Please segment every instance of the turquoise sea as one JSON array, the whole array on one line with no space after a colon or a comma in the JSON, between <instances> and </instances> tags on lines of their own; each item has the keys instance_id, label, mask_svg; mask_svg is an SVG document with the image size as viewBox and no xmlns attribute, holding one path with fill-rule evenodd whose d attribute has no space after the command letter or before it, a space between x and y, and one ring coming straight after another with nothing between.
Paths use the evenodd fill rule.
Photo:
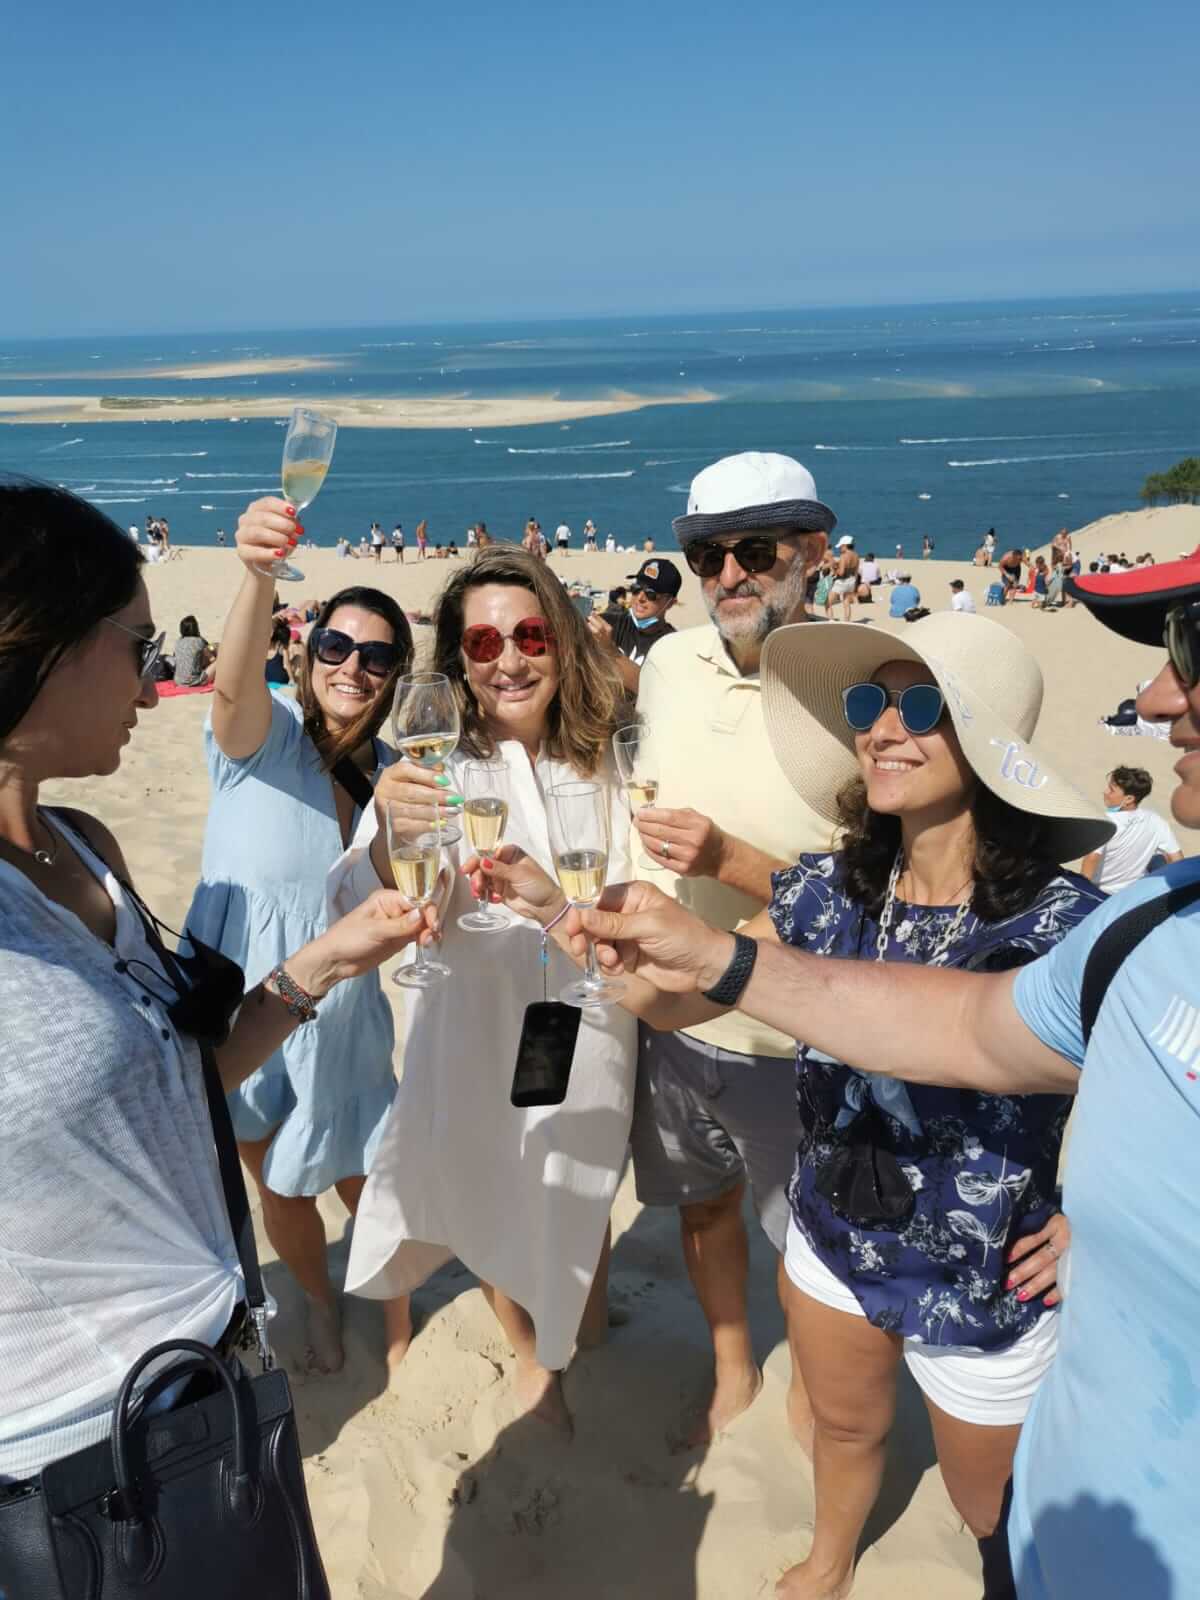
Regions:
<instances>
[{"instance_id":1,"label":"turquoise sea","mask_svg":"<svg viewBox=\"0 0 1200 1600\"><path fill-rule=\"evenodd\" d=\"M850 310L402 328L334 329L0 343L0 394L354 395L546 394L597 399L621 390L661 398L704 388L717 400L539 427L405 431L343 428L327 484L304 520L319 544L401 520L409 534L424 517L434 542L461 539L468 524L482 517L499 537L518 536L529 514L549 529L565 518L578 535L587 516L621 543L674 547L669 521L683 510L688 480L723 453L752 448L792 453L811 467L820 492L864 550L916 552L927 532L941 557L967 555L989 525L1005 543L1032 544L1111 512L1135 507L1144 477L1200 450L1200 297L1199 293ZM232 533L240 506L259 493L277 492L282 427L274 421L176 422L0 425L0 469L50 478L82 493L123 524L165 514L177 542L211 545L220 526ZM183 363L317 356L338 363L328 370L219 380L163 380L154 373Z\"/></svg>"}]
</instances>

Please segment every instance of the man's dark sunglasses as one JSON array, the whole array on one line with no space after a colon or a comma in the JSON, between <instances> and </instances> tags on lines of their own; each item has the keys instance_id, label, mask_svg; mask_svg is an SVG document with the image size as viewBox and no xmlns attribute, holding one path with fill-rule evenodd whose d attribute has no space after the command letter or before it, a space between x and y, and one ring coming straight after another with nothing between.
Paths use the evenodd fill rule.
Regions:
<instances>
[{"instance_id":1,"label":"man's dark sunglasses","mask_svg":"<svg viewBox=\"0 0 1200 1600\"><path fill-rule=\"evenodd\" d=\"M732 554L737 565L748 574L758 574L769 570L776 562L779 539L764 535L752 535L739 540L731 546L703 541L689 545L684 554L690 569L697 575L705 579L715 577L721 572L727 556Z\"/></svg>"},{"instance_id":2,"label":"man's dark sunglasses","mask_svg":"<svg viewBox=\"0 0 1200 1600\"><path fill-rule=\"evenodd\" d=\"M1173 607L1166 614L1164 630L1164 642L1172 665L1182 684L1188 689L1193 689L1200 680L1200 600Z\"/></svg>"},{"instance_id":3,"label":"man's dark sunglasses","mask_svg":"<svg viewBox=\"0 0 1200 1600\"><path fill-rule=\"evenodd\" d=\"M343 632L329 628L315 629L311 637L313 651L317 660L328 666L340 666L357 651L362 670L375 677L386 678L400 662L401 652L396 644L383 641L359 642Z\"/></svg>"},{"instance_id":4,"label":"man's dark sunglasses","mask_svg":"<svg viewBox=\"0 0 1200 1600\"><path fill-rule=\"evenodd\" d=\"M874 682L863 682L842 690L844 716L848 725L855 733L866 733L872 728L890 704L896 704L902 726L911 735L919 736L928 734L937 726L945 712L946 706L941 690L934 684L914 684L896 692Z\"/></svg>"}]
</instances>

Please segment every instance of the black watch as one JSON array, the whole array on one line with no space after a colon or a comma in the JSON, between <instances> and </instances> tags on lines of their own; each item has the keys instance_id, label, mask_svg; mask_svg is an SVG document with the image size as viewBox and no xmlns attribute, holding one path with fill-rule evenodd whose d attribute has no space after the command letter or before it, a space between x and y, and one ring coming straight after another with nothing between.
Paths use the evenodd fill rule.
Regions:
<instances>
[{"instance_id":1,"label":"black watch","mask_svg":"<svg viewBox=\"0 0 1200 1600\"><path fill-rule=\"evenodd\" d=\"M756 941L736 931L733 935L735 943L733 956L724 973L712 988L703 992L703 997L715 1004L730 1007L735 1005L748 983L755 964L758 952L758 945Z\"/></svg>"}]
</instances>

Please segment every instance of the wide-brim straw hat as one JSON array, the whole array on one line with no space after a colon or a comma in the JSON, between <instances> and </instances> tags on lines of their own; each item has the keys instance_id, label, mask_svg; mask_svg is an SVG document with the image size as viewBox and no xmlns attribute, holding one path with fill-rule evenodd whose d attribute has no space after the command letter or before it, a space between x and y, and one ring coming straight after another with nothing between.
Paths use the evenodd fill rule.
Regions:
<instances>
[{"instance_id":1,"label":"wide-brim straw hat","mask_svg":"<svg viewBox=\"0 0 1200 1600\"><path fill-rule=\"evenodd\" d=\"M1043 696L1043 676L1034 658L1007 627L975 615L948 612L930 616L906 626L903 637L855 623L792 624L769 635L761 660L762 697L767 730L775 756L798 794L821 817L838 822L837 795L860 771L853 732L845 721L842 690L872 678L887 662L904 661L925 667L941 689L964 756L980 782L1013 807L1043 820L1039 852L1064 863L1101 848L1116 831L1112 821L1055 771L1043 753L1031 746Z\"/></svg>"}]
</instances>

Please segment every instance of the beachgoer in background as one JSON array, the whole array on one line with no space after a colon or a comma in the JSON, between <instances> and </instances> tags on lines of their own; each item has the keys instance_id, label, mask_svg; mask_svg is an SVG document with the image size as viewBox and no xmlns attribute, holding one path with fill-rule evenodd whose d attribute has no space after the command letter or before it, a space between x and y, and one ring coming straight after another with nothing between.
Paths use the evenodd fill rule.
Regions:
<instances>
[{"instance_id":1,"label":"beachgoer in background","mask_svg":"<svg viewBox=\"0 0 1200 1600\"><path fill-rule=\"evenodd\" d=\"M448 559L455 559L459 558L460 553L456 542L452 540L448 544L446 554Z\"/></svg>"},{"instance_id":2,"label":"beachgoer in background","mask_svg":"<svg viewBox=\"0 0 1200 1600\"><path fill-rule=\"evenodd\" d=\"M903 560L904 553L902 544L897 544L895 551L896 559L898 562Z\"/></svg>"},{"instance_id":3,"label":"beachgoer in background","mask_svg":"<svg viewBox=\"0 0 1200 1600\"><path fill-rule=\"evenodd\" d=\"M872 587L880 585L882 580L880 570L874 552L868 552L861 569L861 582Z\"/></svg>"},{"instance_id":4,"label":"beachgoer in background","mask_svg":"<svg viewBox=\"0 0 1200 1600\"><path fill-rule=\"evenodd\" d=\"M564 556L568 553L571 535L571 528L563 521L556 529L556 543L558 552Z\"/></svg>"},{"instance_id":5,"label":"beachgoer in background","mask_svg":"<svg viewBox=\"0 0 1200 1600\"><path fill-rule=\"evenodd\" d=\"M522 547L528 554L537 559L541 559L543 551L540 528L535 518L531 516L526 523L522 540Z\"/></svg>"},{"instance_id":6,"label":"beachgoer in background","mask_svg":"<svg viewBox=\"0 0 1200 1600\"><path fill-rule=\"evenodd\" d=\"M470 550L476 548L478 537L478 530L475 524L471 524L466 531L466 547Z\"/></svg>"},{"instance_id":7,"label":"beachgoer in background","mask_svg":"<svg viewBox=\"0 0 1200 1600\"><path fill-rule=\"evenodd\" d=\"M849 1590L859 1539L879 1488L902 1357L926 1400L943 1477L955 1508L981 1543L987 1597L1014 1593L987 1580L1005 1555L1003 1531L995 1538L1021 1424L1054 1356L1059 1334L1055 1264L1069 1237L1054 1200L1068 1095L968 1094L902 1084L880 1074L891 1052L883 1046L864 1074L821 1038L814 1049L806 1016L796 1025L798 1095L803 1126L791 1188L785 1263L789 1341L814 1413L815 1526L809 1558L782 1578L779 1596L841 1595ZM1049 769L1044 754L1030 747L1044 688L1036 661L1010 631L993 622L942 615L917 622L903 640L862 629L782 629L763 652L764 700L771 741L802 802L839 828L835 852L807 855L774 877L771 906L741 932L764 948L785 944L852 969L882 961L1001 972L1023 966L1052 948L1103 901L1087 881L1059 866L1104 839L1111 825ZM689 1002L632 984L626 998L657 1026L713 1016L721 998ZM1012 782L1013 751L1040 774L1037 787Z\"/></svg>"},{"instance_id":8,"label":"beachgoer in background","mask_svg":"<svg viewBox=\"0 0 1200 1600\"><path fill-rule=\"evenodd\" d=\"M1002 584L1001 603L1007 603L1017 591L1021 582L1023 559L1020 550L1013 548L1000 558L998 568Z\"/></svg>"},{"instance_id":9,"label":"beachgoer in background","mask_svg":"<svg viewBox=\"0 0 1200 1600\"><path fill-rule=\"evenodd\" d=\"M627 695L636 697L641 669L654 644L676 631L666 620L667 613L675 606L682 584L682 574L671 561L661 558L646 562L631 578L629 605L614 622L593 612L587 619L588 629L603 650L613 658Z\"/></svg>"},{"instance_id":10,"label":"beachgoer in background","mask_svg":"<svg viewBox=\"0 0 1200 1600\"><path fill-rule=\"evenodd\" d=\"M629 591L623 584L610 589L608 596L608 604L605 610L601 613L602 619L612 627L617 623L628 608L630 601Z\"/></svg>"},{"instance_id":11,"label":"beachgoer in background","mask_svg":"<svg viewBox=\"0 0 1200 1600\"><path fill-rule=\"evenodd\" d=\"M366 559L369 553L370 547L368 538L365 534L360 537L358 552L358 558L362 559Z\"/></svg>"},{"instance_id":12,"label":"beachgoer in background","mask_svg":"<svg viewBox=\"0 0 1200 1600\"><path fill-rule=\"evenodd\" d=\"M835 565L832 553L826 551L816 569L815 576L816 580L812 587L811 614L815 617L818 612L823 612L825 621L831 620L833 599L832 590L834 581Z\"/></svg>"},{"instance_id":13,"label":"beachgoer in background","mask_svg":"<svg viewBox=\"0 0 1200 1600\"><path fill-rule=\"evenodd\" d=\"M988 529L983 539L983 545L987 552L989 560L987 564L990 565L994 557L996 542L996 537L994 527Z\"/></svg>"},{"instance_id":14,"label":"beachgoer in background","mask_svg":"<svg viewBox=\"0 0 1200 1600\"><path fill-rule=\"evenodd\" d=\"M477 525L476 534L476 547L477 551L481 551L493 545L494 541L488 531L485 523L481 522Z\"/></svg>"},{"instance_id":15,"label":"beachgoer in background","mask_svg":"<svg viewBox=\"0 0 1200 1600\"><path fill-rule=\"evenodd\" d=\"M215 661L216 653L206 639L201 636L197 620L192 614L181 619L179 626L179 637L173 652L174 682L180 686L193 687L212 682L215 671Z\"/></svg>"},{"instance_id":16,"label":"beachgoer in background","mask_svg":"<svg viewBox=\"0 0 1200 1600\"><path fill-rule=\"evenodd\" d=\"M760 911L771 897L771 874L806 850L827 847L832 830L799 803L773 754L764 731L758 671L763 645L776 628L803 619L807 573L818 561L837 519L818 499L812 477L800 463L779 455L750 453L725 458L702 471L692 483L688 514L673 522L680 549L699 581L711 625L682 631L658 644L640 674L638 713L652 730L657 801L634 818L645 856L675 875L663 887L711 923L733 930ZM712 1437L749 1406L763 1384L747 1316L748 1244L742 1210L747 1185L763 1232L782 1259L788 1218L786 1192L800 1135L790 1038L734 1015L669 1034L639 1028L638 1083L631 1140L638 1197L646 1205L678 1208L684 1261L713 1340L712 1383L682 1429L683 1442L697 1444ZM798 1377L789 1402L802 1436L811 1421ZM642 857L634 852L639 876L648 877Z\"/></svg>"},{"instance_id":17,"label":"beachgoer in background","mask_svg":"<svg viewBox=\"0 0 1200 1600\"><path fill-rule=\"evenodd\" d=\"M265 665L265 680L270 686L287 688L293 680L289 658L292 636L290 624L284 617L277 617L272 620L270 637Z\"/></svg>"},{"instance_id":18,"label":"beachgoer in background","mask_svg":"<svg viewBox=\"0 0 1200 1600\"><path fill-rule=\"evenodd\" d=\"M974 599L966 590L962 580L956 579L950 581L951 598L950 607L951 611L967 614L976 614L976 608Z\"/></svg>"},{"instance_id":19,"label":"beachgoer in background","mask_svg":"<svg viewBox=\"0 0 1200 1600\"><path fill-rule=\"evenodd\" d=\"M551 880L545 904L523 904L508 927L483 933L459 930L456 915L471 906L467 879L450 872L441 952L455 976L412 992L397 1101L371 1170L355 1226L347 1285L367 1297L409 1293L453 1255L474 1271L517 1357L516 1392L521 1406L555 1424L570 1426L559 1377L576 1344L602 1341L607 1327L608 1218L625 1154L633 1089L634 1027L619 1007L584 1007L566 1099L560 1107L514 1108L508 1095L527 1003L542 996L542 926L550 931L550 993L576 972L556 947L562 939L563 892ZM534 556L500 547L483 553L451 577L438 602L432 665L454 684L462 714L462 737L443 774L402 761L388 770L329 886L334 905L353 905L391 876L384 819L388 804L430 805L462 795L467 761L498 760L500 793L508 802L505 856L515 850L551 868L546 796L556 785L592 779L611 787L611 877L629 872L626 802L612 769L611 738L622 697L617 675L595 647L558 579ZM455 851L459 865L476 864L465 843ZM470 887L494 895L484 875Z\"/></svg>"},{"instance_id":20,"label":"beachgoer in background","mask_svg":"<svg viewBox=\"0 0 1200 1600\"><path fill-rule=\"evenodd\" d=\"M219 548L224 548L226 544L226 533L223 527L216 530L216 543Z\"/></svg>"},{"instance_id":21,"label":"beachgoer in background","mask_svg":"<svg viewBox=\"0 0 1200 1600\"><path fill-rule=\"evenodd\" d=\"M597 532L593 522L590 518L584 523L583 535L585 553L595 553L597 546Z\"/></svg>"},{"instance_id":22,"label":"beachgoer in background","mask_svg":"<svg viewBox=\"0 0 1200 1600\"><path fill-rule=\"evenodd\" d=\"M902 620L910 609L921 607L921 594L912 582L910 573L904 571L899 574L899 582L892 588L889 598L889 617Z\"/></svg>"},{"instance_id":23,"label":"beachgoer in background","mask_svg":"<svg viewBox=\"0 0 1200 1600\"><path fill-rule=\"evenodd\" d=\"M12 1597L61 1594L57 1568L33 1575L36 1545L23 1544L19 1532L48 1520L37 1476L47 1464L109 1439L115 1398L126 1373L152 1345L182 1338L196 1339L233 1364L244 1316L243 1285L214 1150L199 1048L179 1019L180 973L155 948L117 839L90 814L39 805L39 787L115 774L136 726L158 703L151 670L161 648L136 551L125 532L93 506L51 486L25 482L0 488L0 902L0 1114L5 1170L0 1202L0 1589ZM305 947L282 946L264 982L251 988L233 1018L219 1002L202 1021L212 1037L233 1026L214 1054L221 1083L230 1093L290 1036L310 1030L302 1014L335 1006L333 985L392 956L423 920L393 891ZM246 843L261 849L275 828L269 816ZM305 1002L280 996L289 981Z\"/></svg>"},{"instance_id":24,"label":"beachgoer in background","mask_svg":"<svg viewBox=\"0 0 1200 1600\"><path fill-rule=\"evenodd\" d=\"M380 564L385 543L385 537L381 526L376 522L372 522L370 530L370 539L372 551L376 565Z\"/></svg>"},{"instance_id":25,"label":"beachgoer in background","mask_svg":"<svg viewBox=\"0 0 1200 1600\"><path fill-rule=\"evenodd\" d=\"M927 560L931 557L934 547L934 542L928 535L924 535L922 541L922 558Z\"/></svg>"},{"instance_id":26,"label":"beachgoer in background","mask_svg":"<svg viewBox=\"0 0 1200 1600\"><path fill-rule=\"evenodd\" d=\"M1144 877L1157 856L1165 866L1182 860L1183 854L1179 842L1168 824L1155 812L1139 808L1152 791L1153 783L1150 774L1142 768L1121 766L1109 773L1103 797L1105 808L1118 829L1112 839L1099 850L1083 858L1080 871L1108 895L1125 888Z\"/></svg>"},{"instance_id":27,"label":"beachgoer in background","mask_svg":"<svg viewBox=\"0 0 1200 1600\"><path fill-rule=\"evenodd\" d=\"M981 544L974 553L973 560L973 564L978 567L988 567L991 563L990 552Z\"/></svg>"},{"instance_id":28,"label":"beachgoer in background","mask_svg":"<svg viewBox=\"0 0 1200 1600\"><path fill-rule=\"evenodd\" d=\"M842 621L851 621L853 602L859 586L860 558L855 550L853 536L843 535L838 541L834 576L829 595L828 616L833 603L840 600L842 611Z\"/></svg>"},{"instance_id":29,"label":"beachgoer in background","mask_svg":"<svg viewBox=\"0 0 1200 1600\"><path fill-rule=\"evenodd\" d=\"M1040 555L1035 558L1031 574L1032 609L1039 609L1044 608L1048 592L1048 586L1049 574L1045 558Z\"/></svg>"},{"instance_id":30,"label":"beachgoer in background","mask_svg":"<svg viewBox=\"0 0 1200 1600\"><path fill-rule=\"evenodd\" d=\"M615 535L611 533L606 536L605 545L605 553L615 553L616 549L616 542Z\"/></svg>"},{"instance_id":31,"label":"beachgoer in background","mask_svg":"<svg viewBox=\"0 0 1200 1600\"><path fill-rule=\"evenodd\" d=\"M269 691L259 665L270 622L272 584L266 565L295 542L293 509L279 498L255 501L239 519L236 550L246 569L224 630L206 744L212 792L200 879L187 920L189 930L245 967L249 982L270 969L281 953L326 927L325 876L351 836L364 798L369 802L373 777L395 754L376 737L390 709L394 681L411 666L411 628L394 600L372 588L345 588L326 602L309 635L296 699ZM394 1094L391 1014L376 977L342 987L333 1003L230 1098L240 1155L258 1185L267 1235L305 1294L311 1363L320 1372L338 1371L344 1360L337 1299L330 1281L317 1197L333 1186L353 1214ZM393 1366L406 1352L412 1328L406 1299L386 1307L388 1359Z\"/></svg>"},{"instance_id":32,"label":"beachgoer in background","mask_svg":"<svg viewBox=\"0 0 1200 1600\"><path fill-rule=\"evenodd\" d=\"M652 537L648 536L643 542L643 553L652 553L655 549L655 543Z\"/></svg>"},{"instance_id":33,"label":"beachgoer in background","mask_svg":"<svg viewBox=\"0 0 1200 1600\"><path fill-rule=\"evenodd\" d=\"M391 538L391 543L395 556L396 563L404 564L405 537L401 523L397 522L392 531Z\"/></svg>"},{"instance_id":34,"label":"beachgoer in background","mask_svg":"<svg viewBox=\"0 0 1200 1600\"><path fill-rule=\"evenodd\" d=\"M416 526L416 536L418 559L422 561L426 559L428 537L426 520L422 519Z\"/></svg>"}]
</instances>

